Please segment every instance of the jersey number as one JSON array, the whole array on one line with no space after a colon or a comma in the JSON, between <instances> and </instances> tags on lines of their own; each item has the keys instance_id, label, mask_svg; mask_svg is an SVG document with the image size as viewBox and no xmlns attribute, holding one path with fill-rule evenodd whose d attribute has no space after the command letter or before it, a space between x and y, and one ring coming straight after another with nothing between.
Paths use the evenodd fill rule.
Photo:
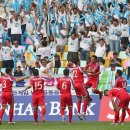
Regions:
<instances>
[{"instance_id":1,"label":"jersey number","mask_svg":"<svg viewBox=\"0 0 130 130\"><path fill-rule=\"evenodd\" d=\"M6 80L3 80L2 88L6 88Z\"/></svg>"},{"instance_id":2,"label":"jersey number","mask_svg":"<svg viewBox=\"0 0 130 130\"><path fill-rule=\"evenodd\" d=\"M77 78L78 77L77 72L77 70L74 70L73 73L75 78Z\"/></svg>"},{"instance_id":3,"label":"jersey number","mask_svg":"<svg viewBox=\"0 0 130 130\"><path fill-rule=\"evenodd\" d=\"M37 81L39 82L35 82L35 90L41 90L42 89L42 85L41 81Z\"/></svg>"},{"instance_id":4,"label":"jersey number","mask_svg":"<svg viewBox=\"0 0 130 130\"><path fill-rule=\"evenodd\" d=\"M63 82L62 85L62 89L64 90L68 89L67 88L66 82Z\"/></svg>"}]
</instances>

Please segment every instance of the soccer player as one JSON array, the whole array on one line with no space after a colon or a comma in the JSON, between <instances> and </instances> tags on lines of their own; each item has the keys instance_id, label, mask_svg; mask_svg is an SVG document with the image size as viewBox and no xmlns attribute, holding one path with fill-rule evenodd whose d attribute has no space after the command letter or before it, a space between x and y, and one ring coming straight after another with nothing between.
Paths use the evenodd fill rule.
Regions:
<instances>
[{"instance_id":1,"label":"soccer player","mask_svg":"<svg viewBox=\"0 0 130 130\"><path fill-rule=\"evenodd\" d=\"M57 84L57 88L60 92L60 111L63 123L65 120L65 116L64 111L66 107L67 106L68 106L69 112L69 124L71 124L72 120L72 102L71 87L72 81L69 77L69 69L65 68L67 69L64 69L63 74L64 72L64 77L60 78L59 79Z\"/></svg>"},{"instance_id":2,"label":"soccer player","mask_svg":"<svg viewBox=\"0 0 130 130\"><path fill-rule=\"evenodd\" d=\"M110 90L105 90L104 93L105 96L109 96L111 99L112 104L114 109L115 115L114 121L113 121L112 125L119 125L117 124L123 125L124 120L126 115L126 110L128 113L130 117L130 109L128 107L130 99L130 97L124 88L113 88L109 91ZM121 108L124 112L122 112L122 115L119 123L118 124L119 118L119 112ZM114 98L116 98L116 102L115 103Z\"/></svg>"},{"instance_id":3,"label":"soccer player","mask_svg":"<svg viewBox=\"0 0 130 130\"><path fill-rule=\"evenodd\" d=\"M86 66L87 72L88 80L85 85L86 85L87 88L92 87L92 92L96 94L99 94L100 96L100 100L102 97L102 92L97 89L97 88L99 81L100 67L99 63L97 61L97 56L93 55L91 58L91 62Z\"/></svg>"},{"instance_id":4,"label":"soccer player","mask_svg":"<svg viewBox=\"0 0 130 130\"><path fill-rule=\"evenodd\" d=\"M0 80L1 85L2 83L2 93L1 97L2 105L2 109L0 111L0 124L2 124L2 118L6 108L7 103L8 104L10 105L9 116L9 122L7 123L11 124L15 124L15 122L12 122L13 117L14 113L14 101L12 89L13 81L14 81L18 82L23 80L29 77L26 77L28 76L17 78L13 77L12 74L12 68L6 68L6 75L1 77Z\"/></svg>"},{"instance_id":5,"label":"soccer player","mask_svg":"<svg viewBox=\"0 0 130 130\"><path fill-rule=\"evenodd\" d=\"M116 72L115 77L116 77L115 84L113 87L112 83L111 81L110 84L112 87L122 88L126 89L127 82L126 81L123 77L121 77L123 72L122 71L118 69Z\"/></svg>"},{"instance_id":6,"label":"soccer player","mask_svg":"<svg viewBox=\"0 0 130 130\"><path fill-rule=\"evenodd\" d=\"M33 76L30 80L30 84L27 86L26 87L23 91L24 91L30 88L33 88L32 101L33 108L34 120L35 121L34 124L35 125L37 126L38 124L38 118L37 120L38 116L37 112L38 110L38 106L42 107L41 108L41 115L40 115L42 122L45 122L44 116L46 112L44 98L44 79L40 77L39 76L39 71L36 69L34 69L33 72L34 78Z\"/></svg>"},{"instance_id":7,"label":"soccer player","mask_svg":"<svg viewBox=\"0 0 130 130\"><path fill-rule=\"evenodd\" d=\"M83 88L85 87L84 84L84 70L79 66L80 64L78 60L74 61L74 63L75 65L72 70L73 72L73 79L74 87L78 100L77 106L78 110L78 116L80 120L83 120L83 116L85 120L86 118L86 112L88 104L90 100L90 97L88 92L87 89ZM82 96L84 100L84 106L83 113L80 113L81 109L81 108Z\"/></svg>"}]
</instances>

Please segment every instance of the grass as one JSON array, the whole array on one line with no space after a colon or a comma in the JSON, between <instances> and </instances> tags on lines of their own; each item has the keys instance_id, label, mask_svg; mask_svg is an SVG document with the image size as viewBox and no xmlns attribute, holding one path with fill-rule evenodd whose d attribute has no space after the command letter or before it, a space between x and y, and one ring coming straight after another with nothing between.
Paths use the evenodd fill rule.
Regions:
<instances>
[{"instance_id":1,"label":"grass","mask_svg":"<svg viewBox=\"0 0 130 130\"><path fill-rule=\"evenodd\" d=\"M73 122L72 125L68 125L67 123L64 124L60 122L50 122L42 123L40 122L38 126L34 126L33 123L34 122L18 122L14 125L10 125L6 123L8 122L2 122L4 123L0 126L0 130L130 130L130 122L126 122L124 126L112 126L111 127L110 122Z\"/></svg>"}]
</instances>

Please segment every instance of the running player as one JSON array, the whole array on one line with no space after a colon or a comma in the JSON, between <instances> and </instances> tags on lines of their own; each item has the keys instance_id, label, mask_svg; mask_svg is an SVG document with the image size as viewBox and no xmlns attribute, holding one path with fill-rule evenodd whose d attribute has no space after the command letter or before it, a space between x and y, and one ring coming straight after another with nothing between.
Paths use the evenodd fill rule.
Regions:
<instances>
[{"instance_id":1,"label":"running player","mask_svg":"<svg viewBox=\"0 0 130 130\"><path fill-rule=\"evenodd\" d=\"M30 80L30 84L22 91L24 91L30 88L33 88L32 101L33 108L34 120L35 121L34 124L37 125L38 125L38 118L37 120L38 116L37 112L38 110L38 106L42 107L41 108L41 115L40 115L42 122L45 122L44 116L46 112L45 106L44 95L44 79L40 77L39 76L39 71L36 69L34 69L33 72L34 78L33 76Z\"/></svg>"},{"instance_id":2,"label":"running player","mask_svg":"<svg viewBox=\"0 0 130 130\"><path fill-rule=\"evenodd\" d=\"M11 124L15 124L15 122L12 122L13 117L14 113L14 99L12 89L13 81L14 81L18 82L23 80L29 77L27 77L27 76L19 78L16 78L12 76L12 68L6 68L6 75L1 77L0 80L1 85L2 83L2 93L1 97L2 105L2 109L0 111L0 124L2 124L2 118L6 108L7 103L8 104L10 105L9 116L9 122L7 123Z\"/></svg>"},{"instance_id":3,"label":"running player","mask_svg":"<svg viewBox=\"0 0 130 130\"><path fill-rule=\"evenodd\" d=\"M69 77L69 69L64 69L64 77L58 79L57 88L60 92L60 111L63 123L65 120L65 116L64 111L66 107L67 106L68 106L69 112L69 124L71 124L72 120L72 100L71 89L71 85L72 81Z\"/></svg>"}]
</instances>

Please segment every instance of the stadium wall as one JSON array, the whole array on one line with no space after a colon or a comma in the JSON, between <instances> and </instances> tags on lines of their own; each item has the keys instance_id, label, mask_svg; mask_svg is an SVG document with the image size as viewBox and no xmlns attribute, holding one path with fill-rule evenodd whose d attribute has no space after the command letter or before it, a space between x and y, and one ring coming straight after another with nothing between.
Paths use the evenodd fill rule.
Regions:
<instances>
[{"instance_id":1,"label":"stadium wall","mask_svg":"<svg viewBox=\"0 0 130 130\"><path fill-rule=\"evenodd\" d=\"M104 98L100 101L98 95L93 95L91 96L93 100L89 105L86 112L87 116L87 121L109 121L113 120L114 116L114 113L112 109L112 104L110 103L110 99L107 97L102 97ZM31 96L14 96L15 105L14 106L14 121L33 121L33 111L31 103L32 101ZM46 103L46 112L45 119L48 121L60 121L61 119L59 114L60 112L60 105L59 96L57 95L47 95L45 99ZM77 98L74 94L73 97L73 121L77 121L79 120L77 116L77 105L76 107ZM4 121L8 121L9 115L9 108L7 108L4 115L3 119ZM130 121L130 118L128 118L128 113L125 120ZM68 115L68 111L66 108L65 112L66 110L65 114ZM40 113L40 107L39 109L39 115ZM69 116L66 116L66 120L68 117ZM82 103L82 107L83 109L83 105ZM129 106L130 108L130 103Z\"/></svg>"}]
</instances>

